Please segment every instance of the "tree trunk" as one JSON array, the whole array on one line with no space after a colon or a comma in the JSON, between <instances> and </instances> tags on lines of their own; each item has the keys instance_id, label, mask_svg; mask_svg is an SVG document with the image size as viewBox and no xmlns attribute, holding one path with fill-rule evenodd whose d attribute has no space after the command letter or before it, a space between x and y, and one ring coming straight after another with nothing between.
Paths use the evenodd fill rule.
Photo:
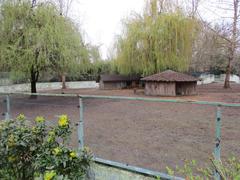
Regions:
<instances>
[{"instance_id":1,"label":"tree trunk","mask_svg":"<svg viewBox=\"0 0 240 180\"><path fill-rule=\"evenodd\" d=\"M31 81L31 93L37 93L36 88L36 81Z\"/></svg>"},{"instance_id":2,"label":"tree trunk","mask_svg":"<svg viewBox=\"0 0 240 180\"><path fill-rule=\"evenodd\" d=\"M66 78L65 74L63 74L61 75L62 85L62 89L66 89Z\"/></svg>"},{"instance_id":3,"label":"tree trunk","mask_svg":"<svg viewBox=\"0 0 240 180\"><path fill-rule=\"evenodd\" d=\"M37 93L36 84L38 80L39 72L34 70L34 69L32 66L31 73L31 93ZM35 95L31 95L30 99L31 98L37 98L37 96Z\"/></svg>"},{"instance_id":4,"label":"tree trunk","mask_svg":"<svg viewBox=\"0 0 240 180\"><path fill-rule=\"evenodd\" d=\"M234 59L236 50L237 36L237 23L239 16L238 12L239 0L234 0L233 3L233 9L234 13L232 27L232 36L230 41L229 52L229 56L228 63L226 71L226 75L224 84L224 88L230 88L230 76L232 68L232 63Z\"/></svg>"},{"instance_id":5,"label":"tree trunk","mask_svg":"<svg viewBox=\"0 0 240 180\"><path fill-rule=\"evenodd\" d=\"M37 80L36 82L35 75L33 74L31 74L31 93L37 93L36 84ZM32 95L31 94L30 99L35 99L38 97L36 95Z\"/></svg>"},{"instance_id":6,"label":"tree trunk","mask_svg":"<svg viewBox=\"0 0 240 180\"><path fill-rule=\"evenodd\" d=\"M224 88L228 89L229 87L230 89L230 82L231 68L231 61L232 61L230 57L228 63L226 70L226 74L224 84Z\"/></svg>"},{"instance_id":7,"label":"tree trunk","mask_svg":"<svg viewBox=\"0 0 240 180\"><path fill-rule=\"evenodd\" d=\"M38 73L34 71L34 69L32 66L31 73L31 93L36 93L37 92L36 87L37 77L38 79L37 75Z\"/></svg>"}]
</instances>

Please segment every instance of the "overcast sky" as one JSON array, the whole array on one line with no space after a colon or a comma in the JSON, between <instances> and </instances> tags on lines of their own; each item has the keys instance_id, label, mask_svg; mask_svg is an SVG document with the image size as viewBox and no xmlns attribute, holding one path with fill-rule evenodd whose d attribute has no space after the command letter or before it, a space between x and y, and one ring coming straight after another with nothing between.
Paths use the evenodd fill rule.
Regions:
<instances>
[{"instance_id":1,"label":"overcast sky","mask_svg":"<svg viewBox=\"0 0 240 180\"><path fill-rule=\"evenodd\" d=\"M85 38L86 42L95 44L96 45L101 45L101 53L103 58L106 58L108 53L109 49L114 41L115 34L120 34L121 26L121 20L125 17L129 16L133 12L138 12L138 13L142 12L145 4L145 0L74 0L71 7L71 11L69 12L69 16L73 18L75 22L79 23L79 25L85 32ZM219 13L214 7L214 3L217 0L202 0L199 10L204 18L210 21L214 20L218 20L223 12Z\"/></svg>"},{"instance_id":2,"label":"overcast sky","mask_svg":"<svg viewBox=\"0 0 240 180\"><path fill-rule=\"evenodd\" d=\"M85 31L85 40L96 45L101 45L101 53L104 59L106 58L108 50L113 42L115 35L120 33L121 23L121 19L128 16L132 11L140 13L143 9L145 0L75 0L72 5L70 13L69 11L69 16L73 17L75 22L80 23L80 27Z\"/></svg>"}]
</instances>

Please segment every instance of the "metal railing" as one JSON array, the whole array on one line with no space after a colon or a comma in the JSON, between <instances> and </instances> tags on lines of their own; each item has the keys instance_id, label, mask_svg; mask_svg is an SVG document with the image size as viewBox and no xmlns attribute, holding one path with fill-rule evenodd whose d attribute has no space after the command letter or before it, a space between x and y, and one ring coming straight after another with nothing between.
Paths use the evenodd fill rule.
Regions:
<instances>
[{"instance_id":1,"label":"metal railing","mask_svg":"<svg viewBox=\"0 0 240 180\"><path fill-rule=\"evenodd\" d=\"M11 108L10 95L18 95L41 96L64 97L75 97L79 99L78 105L79 111L79 118L78 137L79 149L82 149L84 146L84 114L83 116L84 108L84 99L107 99L120 100L141 101L154 102L177 103L193 104L202 105L208 105L216 107L215 130L215 140L214 157L218 162L221 158L221 122L222 118L221 111L221 107L240 107L240 103L228 103L218 102L198 101L180 100L170 99L150 98L136 97L114 96L105 96L91 95L69 94L59 94L37 93L0 93L0 95L5 95L6 97L4 101L6 105L6 111L4 114L6 120L11 118ZM155 177L159 177L162 179L173 179L180 180L184 178L170 176L166 174L137 167L126 164L116 162L99 158L94 158L95 162L102 164L104 164L115 167L130 171ZM217 170L213 173L215 174L215 179L220 180L220 175Z\"/></svg>"}]
</instances>

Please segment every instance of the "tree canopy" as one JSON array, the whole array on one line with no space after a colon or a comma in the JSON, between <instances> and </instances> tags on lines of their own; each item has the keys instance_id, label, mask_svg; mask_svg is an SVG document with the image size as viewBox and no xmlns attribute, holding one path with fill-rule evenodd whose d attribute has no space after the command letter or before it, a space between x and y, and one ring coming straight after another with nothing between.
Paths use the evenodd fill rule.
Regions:
<instances>
[{"instance_id":1,"label":"tree canopy","mask_svg":"<svg viewBox=\"0 0 240 180\"><path fill-rule=\"evenodd\" d=\"M125 74L139 74L146 75L158 72L167 69L171 69L179 71L184 71L188 70L192 55L192 51L193 43L196 31L197 23L194 18L188 17L182 12L180 10L170 11L165 11L159 7L159 5L156 0L149 1L143 14L136 14L132 17L125 20L123 25L124 27L122 34L117 39L116 45L117 51L117 55L115 63L119 72Z\"/></svg>"},{"instance_id":2,"label":"tree canopy","mask_svg":"<svg viewBox=\"0 0 240 180\"><path fill-rule=\"evenodd\" d=\"M36 92L36 83L39 77L39 73L48 69L51 69L57 72L67 72L70 67L74 64L88 63L89 61L88 52L85 46L81 35L70 19L60 16L58 10L54 6L49 3L40 3L33 7L30 1L24 0L17 1L11 0L3 3L0 7L0 54L1 52L0 62L12 70L17 70L28 74L32 85L32 92Z\"/></svg>"}]
</instances>

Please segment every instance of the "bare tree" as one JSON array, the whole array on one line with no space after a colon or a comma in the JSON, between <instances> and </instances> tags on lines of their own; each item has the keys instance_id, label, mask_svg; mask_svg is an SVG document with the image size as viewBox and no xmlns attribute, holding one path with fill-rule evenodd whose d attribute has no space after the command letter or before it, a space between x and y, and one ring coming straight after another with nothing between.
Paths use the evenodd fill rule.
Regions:
<instances>
[{"instance_id":1,"label":"bare tree","mask_svg":"<svg viewBox=\"0 0 240 180\"><path fill-rule=\"evenodd\" d=\"M199 4L201 0L191 0L191 16L194 17L195 17L198 9Z\"/></svg>"},{"instance_id":2,"label":"bare tree","mask_svg":"<svg viewBox=\"0 0 240 180\"><path fill-rule=\"evenodd\" d=\"M32 9L36 4L36 0L32 0Z\"/></svg>"},{"instance_id":3,"label":"bare tree","mask_svg":"<svg viewBox=\"0 0 240 180\"><path fill-rule=\"evenodd\" d=\"M215 9L219 10L220 11L224 11L224 14L228 15L226 16L220 16L223 21L222 31L217 31L213 28L211 27L210 23L205 23L199 13L198 14L204 23L204 25L208 25L206 26L215 33L224 40L226 40L224 44L227 51L227 58L226 75L224 84L224 88L230 88L230 77L232 70L232 64L235 60L235 57L238 46L239 40L239 34L238 24L240 20L240 11L239 13L240 0L218 0L215 5Z\"/></svg>"},{"instance_id":4,"label":"bare tree","mask_svg":"<svg viewBox=\"0 0 240 180\"><path fill-rule=\"evenodd\" d=\"M225 44L226 44L225 40L224 40L206 26L201 26L201 27L195 40L194 44L193 53L190 69L190 71L197 72L206 72L206 71L210 72L221 73L225 72L225 68L227 64L226 57L227 59L226 52L227 52ZM220 31L218 30L222 27L216 24L213 28L216 31Z\"/></svg>"},{"instance_id":5,"label":"bare tree","mask_svg":"<svg viewBox=\"0 0 240 180\"><path fill-rule=\"evenodd\" d=\"M229 28L231 28L230 35L228 50L229 51L228 58L228 64L226 70L226 75L224 84L224 88L230 88L230 76L232 69L232 62L234 61L235 57L235 55L237 47L237 39L238 41L237 32L237 23L239 19L239 0L233 0L233 12L232 27Z\"/></svg>"},{"instance_id":6,"label":"bare tree","mask_svg":"<svg viewBox=\"0 0 240 180\"><path fill-rule=\"evenodd\" d=\"M73 0L55 0L58 6L60 11L60 15L62 15L66 17L68 16L68 13L71 7Z\"/></svg>"}]
</instances>

